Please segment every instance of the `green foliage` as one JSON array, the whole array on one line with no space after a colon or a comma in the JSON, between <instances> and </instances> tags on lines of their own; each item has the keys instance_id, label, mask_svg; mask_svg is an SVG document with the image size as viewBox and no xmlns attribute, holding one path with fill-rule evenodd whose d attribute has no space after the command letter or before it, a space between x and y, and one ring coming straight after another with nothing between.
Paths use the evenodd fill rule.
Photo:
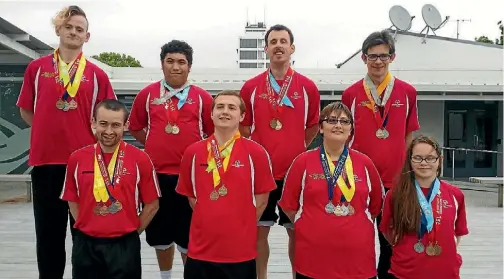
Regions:
<instances>
[{"instance_id":1,"label":"green foliage","mask_svg":"<svg viewBox=\"0 0 504 279\"><path fill-rule=\"evenodd\" d=\"M494 41L490 39L486 36L480 36L479 38L475 38L475 41L483 43L487 43L492 44L494 43Z\"/></svg>"},{"instance_id":2,"label":"green foliage","mask_svg":"<svg viewBox=\"0 0 504 279\"><path fill-rule=\"evenodd\" d=\"M112 52L103 52L98 55L96 55L90 56L93 58L103 63L113 67L142 67L139 61L133 57L129 55Z\"/></svg>"}]
</instances>

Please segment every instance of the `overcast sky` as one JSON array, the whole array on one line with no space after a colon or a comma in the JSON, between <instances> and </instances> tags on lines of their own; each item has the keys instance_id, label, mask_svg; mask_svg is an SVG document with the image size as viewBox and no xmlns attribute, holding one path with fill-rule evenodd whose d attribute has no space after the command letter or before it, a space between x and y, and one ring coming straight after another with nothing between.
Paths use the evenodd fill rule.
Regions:
<instances>
[{"instance_id":1,"label":"overcast sky","mask_svg":"<svg viewBox=\"0 0 504 279\"><path fill-rule=\"evenodd\" d=\"M249 22L263 21L266 7L266 22L268 26L279 23L286 25L292 29L295 37L296 52L295 56L296 67L327 68L344 60L360 48L363 40L370 32L390 27L389 10L392 6L402 2L411 15L416 17L410 31L419 32L425 27L421 12L422 6L427 3L435 5L443 18L450 16L449 22L435 34L443 36L456 38L456 19L468 19L472 21L460 23L460 38L471 40L480 35L486 35L493 40L500 35L497 25L498 21L503 19L504 1L492 0L465 1L455 0L408 1L388 0L285 0L281 1L265 0L166 0L162 1L146 0L90 0L86 1L8 0L0 0L0 16L39 39L51 45L59 42L51 23L51 19L55 13L65 5L77 4L86 11L90 24L91 39L85 46L85 54L91 55L106 51L112 51L130 54L139 60L144 67L159 67L159 54L161 45L173 39L186 40L194 49L194 67L201 68L223 67L236 68L238 37L243 34L248 12ZM399 48L396 55L401 55Z\"/></svg>"}]
</instances>

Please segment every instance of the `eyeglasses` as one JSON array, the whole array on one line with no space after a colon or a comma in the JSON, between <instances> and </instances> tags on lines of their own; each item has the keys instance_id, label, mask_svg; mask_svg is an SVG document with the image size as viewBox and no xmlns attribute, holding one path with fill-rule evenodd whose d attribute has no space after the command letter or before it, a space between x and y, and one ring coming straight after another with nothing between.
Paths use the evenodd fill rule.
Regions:
<instances>
[{"instance_id":1,"label":"eyeglasses","mask_svg":"<svg viewBox=\"0 0 504 279\"><path fill-rule=\"evenodd\" d=\"M422 163L424 160L427 163L436 163L439 158L440 157L435 157L431 156L424 158L420 156L413 156L412 158L411 156L411 161L415 163Z\"/></svg>"},{"instance_id":2,"label":"eyeglasses","mask_svg":"<svg viewBox=\"0 0 504 279\"><path fill-rule=\"evenodd\" d=\"M341 119L333 118L325 118L321 120L321 123L325 121L329 124L334 125L338 124L339 123L343 126L347 126L353 123L352 122L350 119L344 119L346 118Z\"/></svg>"},{"instance_id":3,"label":"eyeglasses","mask_svg":"<svg viewBox=\"0 0 504 279\"><path fill-rule=\"evenodd\" d=\"M392 55L390 54L367 54L365 55L367 59L367 60L371 61L375 61L379 58L382 61L386 61L390 59Z\"/></svg>"}]
</instances>

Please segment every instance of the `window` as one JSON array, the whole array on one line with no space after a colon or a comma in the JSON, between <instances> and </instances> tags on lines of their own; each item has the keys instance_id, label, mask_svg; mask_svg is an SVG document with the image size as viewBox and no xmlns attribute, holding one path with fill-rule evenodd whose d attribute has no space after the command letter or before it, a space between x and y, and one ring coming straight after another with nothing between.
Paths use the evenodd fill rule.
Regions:
<instances>
[{"instance_id":1,"label":"window","mask_svg":"<svg viewBox=\"0 0 504 279\"><path fill-rule=\"evenodd\" d=\"M257 68L257 63L240 63L240 68Z\"/></svg>"},{"instance_id":2,"label":"window","mask_svg":"<svg viewBox=\"0 0 504 279\"><path fill-rule=\"evenodd\" d=\"M257 51L240 51L240 59L245 60L256 60L257 58Z\"/></svg>"},{"instance_id":3,"label":"window","mask_svg":"<svg viewBox=\"0 0 504 279\"><path fill-rule=\"evenodd\" d=\"M240 39L240 48L257 48L258 44L257 43L257 39Z\"/></svg>"}]
</instances>

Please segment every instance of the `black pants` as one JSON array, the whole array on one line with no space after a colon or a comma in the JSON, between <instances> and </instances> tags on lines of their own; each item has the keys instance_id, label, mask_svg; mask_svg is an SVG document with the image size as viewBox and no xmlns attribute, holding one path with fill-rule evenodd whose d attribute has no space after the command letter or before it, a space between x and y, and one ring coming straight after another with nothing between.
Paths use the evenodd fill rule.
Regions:
<instances>
[{"instance_id":1,"label":"black pants","mask_svg":"<svg viewBox=\"0 0 504 279\"><path fill-rule=\"evenodd\" d=\"M378 230L379 241L380 245L380 253L377 271L379 279L394 279L395 277L388 273L391 263L390 264L392 253L392 247L385 238L380 230ZM377 227L380 225L382 217L381 213L376 217ZM385 187L385 193L389 190Z\"/></svg>"},{"instance_id":2,"label":"black pants","mask_svg":"<svg viewBox=\"0 0 504 279\"><path fill-rule=\"evenodd\" d=\"M296 273L296 279L313 279L315 278L308 277L298 273ZM371 277L373 278L369 278L372 279L376 279L376 277Z\"/></svg>"},{"instance_id":3,"label":"black pants","mask_svg":"<svg viewBox=\"0 0 504 279\"><path fill-rule=\"evenodd\" d=\"M66 165L46 165L33 167L31 174L33 194L33 204L36 238L36 249L39 274L39 279L63 279L66 262L66 256L65 243L67 231L68 220L70 215L70 221L72 236L73 237L74 231L73 226L75 222L69 212L68 203L60 199L65 177Z\"/></svg>"},{"instance_id":4,"label":"black pants","mask_svg":"<svg viewBox=\"0 0 504 279\"><path fill-rule=\"evenodd\" d=\"M257 279L256 270L256 264L255 259L253 260L237 263L215 263L188 258L186 263L184 267L184 279L253 279Z\"/></svg>"},{"instance_id":5,"label":"black pants","mask_svg":"<svg viewBox=\"0 0 504 279\"><path fill-rule=\"evenodd\" d=\"M130 233L119 237L111 238L100 238L92 237L78 231L75 237L72 253L72 279L138 279L142 278L141 260L141 245L139 235L136 231Z\"/></svg>"}]
</instances>

